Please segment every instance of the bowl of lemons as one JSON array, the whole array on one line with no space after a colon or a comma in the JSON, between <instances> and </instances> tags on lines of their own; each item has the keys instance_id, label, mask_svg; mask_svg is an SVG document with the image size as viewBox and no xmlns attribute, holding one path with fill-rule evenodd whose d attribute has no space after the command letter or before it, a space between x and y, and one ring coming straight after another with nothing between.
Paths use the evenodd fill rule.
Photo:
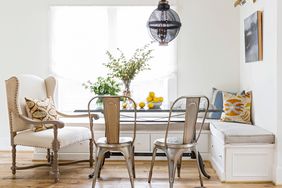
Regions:
<instances>
[{"instance_id":1,"label":"bowl of lemons","mask_svg":"<svg viewBox=\"0 0 282 188\"><path fill-rule=\"evenodd\" d=\"M159 109L161 106L163 101L163 97L157 97L154 92L149 92L148 97L146 98L148 109Z\"/></svg>"}]
</instances>

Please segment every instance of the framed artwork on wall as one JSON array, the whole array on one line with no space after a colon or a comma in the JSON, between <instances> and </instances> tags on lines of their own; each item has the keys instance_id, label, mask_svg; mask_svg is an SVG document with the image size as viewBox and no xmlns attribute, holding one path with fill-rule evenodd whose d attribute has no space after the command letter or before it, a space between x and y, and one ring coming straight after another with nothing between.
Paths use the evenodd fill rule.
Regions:
<instances>
[{"instance_id":1,"label":"framed artwork on wall","mask_svg":"<svg viewBox=\"0 0 282 188\"><path fill-rule=\"evenodd\" d=\"M258 11L247 17L244 21L244 26L245 46L245 62L247 63L261 61L263 60L263 33L262 25L263 19L262 17L263 13L262 11Z\"/></svg>"}]
</instances>

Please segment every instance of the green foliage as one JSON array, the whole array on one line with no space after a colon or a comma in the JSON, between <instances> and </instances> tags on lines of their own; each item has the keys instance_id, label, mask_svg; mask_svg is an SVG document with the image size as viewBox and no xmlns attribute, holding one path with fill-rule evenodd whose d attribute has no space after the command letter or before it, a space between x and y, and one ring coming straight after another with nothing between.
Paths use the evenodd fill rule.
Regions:
<instances>
[{"instance_id":1,"label":"green foliage","mask_svg":"<svg viewBox=\"0 0 282 188\"><path fill-rule=\"evenodd\" d=\"M97 95L118 95L121 89L120 88L120 84L116 82L113 78L109 77L104 78L102 77L98 77L96 82L91 82L90 80L85 83L81 84L83 85L85 89L89 89L89 90Z\"/></svg>"},{"instance_id":2,"label":"green foliage","mask_svg":"<svg viewBox=\"0 0 282 188\"><path fill-rule=\"evenodd\" d=\"M119 57L114 57L108 50L106 53L108 57L109 61L108 63L104 64L111 72L110 75L119 79L123 81L124 82L129 82L134 79L136 75L142 71L146 70L150 70L149 64L147 62L152 58L151 54L153 50L149 48L150 44L148 44L141 48L136 49L133 55L130 59L127 59L124 54L119 48L117 49L119 53Z\"/></svg>"}]
</instances>

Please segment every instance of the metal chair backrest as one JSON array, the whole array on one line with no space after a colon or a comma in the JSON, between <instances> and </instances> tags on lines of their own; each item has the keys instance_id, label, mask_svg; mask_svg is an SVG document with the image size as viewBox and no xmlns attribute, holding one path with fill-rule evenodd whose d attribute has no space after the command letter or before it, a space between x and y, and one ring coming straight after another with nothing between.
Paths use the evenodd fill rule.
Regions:
<instances>
[{"instance_id":1,"label":"metal chair backrest","mask_svg":"<svg viewBox=\"0 0 282 188\"><path fill-rule=\"evenodd\" d=\"M183 144L189 144L197 142L201 133L206 117L209 105L209 101L207 97L203 96L182 96L175 100L171 107L170 111L169 116L168 124L165 137L165 144L167 144L167 140L169 128L170 127L172 114L174 110L175 105L181 100L185 100L186 103L185 108L184 131L183 129ZM205 111L204 116L202 120L198 136L196 134L196 129L198 116L200 101L202 98L206 100L208 102L206 103L204 111Z\"/></svg>"},{"instance_id":2,"label":"metal chair backrest","mask_svg":"<svg viewBox=\"0 0 282 188\"><path fill-rule=\"evenodd\" d=\"M120 132L120 101L125 100L132 103L133 111L134 115L133 126L133 142L134 142L136 135L136 130L137 106L135 102L132 98L125 96L96 96L89 101L88 106L88 112L90 117L91 111L90 106L92 101L95 99L99 100L100 99L102 100L103 104L102 112L104 116L105 122L105 136L107 139L107 143L110 144L119 144ZM95 144L94 136L94 134L93 133L93 138ZM90 122L91 124L91 119Z\"/></svg>"}]
</instances>

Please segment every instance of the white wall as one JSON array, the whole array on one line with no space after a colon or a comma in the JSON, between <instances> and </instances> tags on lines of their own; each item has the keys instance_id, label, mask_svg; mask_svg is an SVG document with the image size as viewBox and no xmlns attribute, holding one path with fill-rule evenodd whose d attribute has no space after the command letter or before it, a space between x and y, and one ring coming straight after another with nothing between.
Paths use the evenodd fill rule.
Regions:
<instances>
[{"instance_id":1,"label":"white wall","mask_svg":"<svg viewBox=\"0 0 282 188\"><path fill-rule=\"evenodd\" d=\"M241 72L240 83L241 89L252 90L253 94L253 107L254 123L276 134L277 114L276 109L277 83L276 79L277 75L276 71L277 69L277 54L276 50L277 46L277 33L276 26L277 28L276 0L258 0L256 4L248 3L239 10L241 10L240 17L240 27L241 43L240 47L241 53L241 59L240 74ZM258 10L263 10L263 49L264 51L263 56L263 61L259 62L249 63L245 63L244 40L244 19L253 13Z\"/></svg>"},{"instance_id":2,"label":"white wall","mask_svg":"<svg viewBox=\"0 0 282 188\"><path fill-rule=\"evenodd\" d=\"M239 38L238 34L239 30L239 14L238 9L233 8L232 2L224 0L211 1L207 0L176 0L179 4L179 11L183 24L178 39L178 64L179 68L178 85L178 95L191 94L200 94L210 95L212 86L228 90L238 90L239 86ZM0 150L9 149L9 133L4 80L15 74L24 73L29 73L44 77L49 74L49 50L48 11L50 5L157 5L158 1L146 0L71 0L0 0L0 88L0 97L2 102L0 104L0 124L1 128L0 135ZM170 3L177 2L171 0Z\"/></svg>"},{"instance_id":3,"label":"white wall","mask_svg":"<svg viewBox=\"0 0 282 188\"><path fill-rule=\"evenodd\" d=\"M9 1L0 1L0 79L0 97L1 101L0 114L1 114L0 121L0 125L1 129L0 134L0 149L9 149L7 142L9 141L9 136L8 117L6 104L5 85L4 80L15 74L24 73L29 73L41 76L46 76L48 73L48 20L47 7L43 5L42 1L33 0L25 1L16 1L13 0Z\"/></svg>"},{"instance_id":4,"label":"white wall","mask_svg":"<svg viewBox=\"0 0 282 188\"><path fill-rule=\"evenodd\" d=\"M263 128L272 132L276 135L276 147L273 174L273 179L275 183L282 184L282 140L281 142L282 134L282 130L281 126L282 121L281 114L281 109L282 101L279 97L282 93L282 68L281 64L282 56L281 54L282 50L282 3L277 0L259 0L254 4L249 2L244 6L240 8L240 27L241 43L240 47L241 53L240 74L241 72L240 81L241 89L249 90L253 90L253 119L255 124ZM263 10L263 48L264 52L263 62L245 63L244 42L244 19L253 13L258 10ZM277 7L279 2L280 8Z\"/></svg>"},{"instance_id":5,"label":"white wall","mask_svg":"<svg viewBox=\"0 0 282 188\"><path fill-rule=\"evenodd\" d=\"M277 87L278 92L277 99L278 99L277 106L277 113L278 117L277 128L277 135L276 133L277 139L276 138L277 145L277 165L275 181L279 184L282 184L282 125L282 115L281 117L282 111L282 98L280 97L282 94L282 1L277 1L277 34L278 32L277 39L277 74L278 78Z\"/></svg>"},{"instance_id":6,"label":"white wall","mask_svg":"<svg viewBox=\"0 0 282 188\"><path fill-rule=\"evenodd\" d=\"M228 91L238 91L240 78L239 73L239 52L239 47L240 43L239 38L239 9L234 9L232 1L222 0L193 0L181 0L178 7L180 16L182 20L182 27L178 39L178 95L200 94L204 94L208 96L211 94L212 87L216 87Z\"/></svg>"}]
</instances>

